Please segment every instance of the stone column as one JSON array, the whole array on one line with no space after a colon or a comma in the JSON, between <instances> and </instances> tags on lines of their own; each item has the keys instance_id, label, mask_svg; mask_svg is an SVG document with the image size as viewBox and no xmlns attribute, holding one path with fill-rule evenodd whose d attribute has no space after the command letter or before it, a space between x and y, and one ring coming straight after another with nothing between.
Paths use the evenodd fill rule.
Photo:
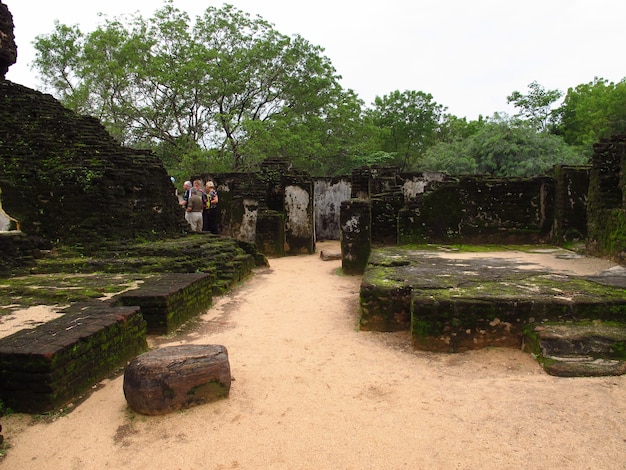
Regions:
<instances>
[{"instance_id":1,"label":"stone column","mask_svg":"<svg viewBox=\"0 0 626 470\"><path fill-rule=\"evenodd\" d=\"M350 199L341 203L340 217L341 233L342 267L345 274L362 274L367 264L371 250L371 206L369 200L361 199Z\"/></svg>"}]
</instances>

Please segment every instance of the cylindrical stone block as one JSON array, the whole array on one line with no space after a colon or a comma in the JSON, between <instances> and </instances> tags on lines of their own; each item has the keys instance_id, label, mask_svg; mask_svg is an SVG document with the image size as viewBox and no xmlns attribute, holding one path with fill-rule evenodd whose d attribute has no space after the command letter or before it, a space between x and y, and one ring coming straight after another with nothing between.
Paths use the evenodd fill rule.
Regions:
<instances>
[{"instance_id":1,"label":"cylindrical stone block","mask_svg":"<svg viewBox=\"0 0 626 470\"><path fill-rule=\"evenodd\" d=\"M159 415L205 403L228 396L231 382L230 367L226 347L219 345L185 345L160 348L140 355L133 360L125 370L123 388L126 399L130 407L136 412L148 415Z\"/></svg>"}]
</instances>

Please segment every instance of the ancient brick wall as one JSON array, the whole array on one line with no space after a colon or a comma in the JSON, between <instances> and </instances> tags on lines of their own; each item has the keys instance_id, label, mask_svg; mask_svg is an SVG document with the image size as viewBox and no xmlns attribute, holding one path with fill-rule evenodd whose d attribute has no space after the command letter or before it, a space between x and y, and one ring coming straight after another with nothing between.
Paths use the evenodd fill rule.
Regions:
<instances>
[{"instance_id":1,"label":"ancient brick wall","mask_svg":"<svg viewBox=\"0 0 626 470\"><path fill-rule=\"evenodd\" d=\"M47 323L45 327L22 330L0 340L0 398L6 406L21 412L40 413L51 411L63 405L84 392L132 358L146 349L146 324L139 307L113 307L104 304L91 310L65 314Z\"/></svg>"},{"instance_id":2,"label":"ancient brick wall","mask_svg":"<svg viewBox=\"0 0 626 470\"><path fill-rule=\"evenodd\" d=\"M466 176L454 181L448 181L432 185L430 190L424 193L421 200L415 201L402 210L399 216L399 242L404 243L442 242L459 243L537 243L546 241L552 224L553 206L553 188L552 179L547 177L523 179L519 178L502 179Z\"/></svg>"},{"instance_id":3,"label":"ancient brick wall","mask_svg":"<svg viewBox=\"0 0 626 470\"><path fill-rule=\"evenodd\" d=\"M0 80L0 184L2 190L2 208L19 221L24 232L58 242L96 243L109 239L158 238L182 234L186 225L175 194L175 189L161 161L149 152L132 150L118 145L96 119L78 115L65 108L52 97L5 80Z\"/></svg>"},{"instance_id":4,"label":"ancient brick wall","mask_svg":"<svg viewBox=\"0 0 626 470\"><path fill-rule=\"evenodd\" d=\"M266 255L279 256L315 252L314 185L312 178L307 174L291 171L283 159L274 159L264 162L261 171L254 173L223 173L194 176L204 181L210 179L214 181L219 197L218 209L219 213L219 234L257 244Z\"/></svg>"},{"instance_id":5,"label":"ancient brick wall","mask_svg":"<svg viewBox=\"0 0 626 470\"><path fill-rule=\"evenodd\" d=\"M17 57L17 46L15 42L13 19L11 14L6 5L0 2L0 79L4 78L10 66L16 63Z\"/></svg>"}]
</instances>

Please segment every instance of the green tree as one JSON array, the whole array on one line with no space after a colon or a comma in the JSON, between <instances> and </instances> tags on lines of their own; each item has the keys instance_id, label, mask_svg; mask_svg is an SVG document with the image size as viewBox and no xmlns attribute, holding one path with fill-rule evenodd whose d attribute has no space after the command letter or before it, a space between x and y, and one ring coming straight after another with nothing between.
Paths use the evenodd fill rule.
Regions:
<instances>
[{"instance_id":1,"label":"green tree","mask_svg":"<svg viewBox=\"0 0 626 470\"><path fill-rule=\"evenodd\" d=\"M395 156L395 164L399 166L401 170L411 170L415 168L421 156L428 147L436 143L442 117L446 108L433 101L432 95L419 91L408 91L401 92L397 90L382 97L376 97L372 108L368 113L371 122L380 129L382 144L381 150Z\"/></svg>"},{"instance_id":2,"label":"green tree","mask_svg":"<svg viewBox=\"0 0 626 470\"><path fill-rule=\"evenodd\" d=\"M512 104L520 110L515 116L526 120L539 131L547 131L550 125L554 123L556 113L553 109L553 104L564 95L560 90L547 90L535 81L528 85L529 90L528 94L523 94L518 91L515 91L507 97L507 102Z\"/></svg>"},{"instance_id":3,"label":"green tree","mask_svg":"<svg viewBox=\"0 0 626 470\"><path fill-rule=\"evenodd\" d=\"M595 78L592 82L569 89L562 105L559 109L560 122L557 131L567 143L585 148L589 152L592 144L603 138L607 138L614 134L626 134L626 78L616 84L601 78Z\"/></svg>"},{"instance_id":4,"label":"green tree","mask_svg":"<svg viewBox=\"0 0 626 470\"><path fill-rule=\"evenodd\" d=\"M527 177L546 174L557 164L581 165L587 162L586 157L577 149L566 144L561 137L543 132L538 132L531 124L497 116L482 125L476 133L467 138L449 143L441 143L428 149L420 167L422 170L443 171L449 174L486 174L498 177Z\"/></svg>"},{"instance_id":5,"label":"green tree","mask_svg":"<svg viewBox=\"0 0 626 470\"><path fill-rule=\"evenodd\" d=\"M343 90L337 84L324 99L326 103L316 112L308 112L304 113L289 107L263 121L249 121L246 126L246 131L249 137L242 148L243 153L262 156L276 156L289 157L298 169L307 171L314 175L333 175L347 173L355 166L359 166L354 156L375 151L375 141L371 136L378 131L364 120L361 101L352 90Z\"/></svg>"},{"instance_id":6,"label":"green tree","mask_svg":"<svg viewBox=\"0 0 626 470\"><path fill-rule=\"evenodd\" d=\"M39 77L47 88L53 90L59 99L69 108L79 113L87 111L86 100L86 87L80 87L84 84L81 78L82 72L82 66L81 61L85 38L78 25L69 26L61 24L55 19L53 32L46 36L38 36L33 43L37 51L37 57L34 64L39 71Z\"/></svg>"},{"instance_id":7,"label":"green tree","mask_svg":"<svg viewBox=\"0 0 626 470\"><path fill-rule=\"evenodd\" d=\"M38 37L35 46L38 52L35 63L46 83L64 104L71 103L75 109L96 116L123 144L156 148L172 166L193 166L189 158L201 164L219 161L222 167L238 170L251 169L262 157L286 154L301 156L303 163L318 157L323 159L343 153L363 140L355 123L361 116L361 103L352 92L340 89L336 72L322 50L299 36L288 37L281 34L260 17L252 17L230 5L219 8L210 7L192 24L187 14L175 8L170 0L149 19L136 15L122 19L106 20L94 32L84 35L79 30L58 24L51 35ZM65 81L54 79L63 70Z\"/></svg>"},{"instance_id":8,"label":"green tree","mask_svg":"<svg viewBox=\"0 0 626 470\"><path fill-rule=\"evenodd\" d=\"M442 120L437 134L438 142L451 143L467 138L479 131L483 125L487 122L481 114L477 120L467 121L466 117L460 118L449 114L445 114Z\"/></svg>"}]
</instances>

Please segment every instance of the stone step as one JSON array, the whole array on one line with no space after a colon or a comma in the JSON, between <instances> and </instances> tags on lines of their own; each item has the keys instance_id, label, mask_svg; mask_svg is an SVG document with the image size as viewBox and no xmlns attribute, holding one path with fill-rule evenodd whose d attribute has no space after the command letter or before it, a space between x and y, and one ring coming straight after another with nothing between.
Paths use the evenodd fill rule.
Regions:
<instances>
[{"instance_id":1,"label":"stone step","mask_svg":"<svg viewBox=\"0 0 626 470\"><path fill-rule=\"evenodd\" d=\"M544 369L549 375L564 377L590 377L623 375L626 371L626 362L622 360L615 360L599 358L594 358L589 356L583 357L556 357L544 357L541 362Z\"/></svg>"},{"instance_id":2,"label":"stone step","mask_svg":"<svg viewBox=\"0 0 626 470\"><path fill-rule=\"evenodd\" d=\"M526 330L524 336L524 349L534 355L542 365L545 371L551 375L569 377L623 375L626 371L626 325L613 322L588 321L584 322L546 323L529 326Z\"/></svg>"}]
</instances>

